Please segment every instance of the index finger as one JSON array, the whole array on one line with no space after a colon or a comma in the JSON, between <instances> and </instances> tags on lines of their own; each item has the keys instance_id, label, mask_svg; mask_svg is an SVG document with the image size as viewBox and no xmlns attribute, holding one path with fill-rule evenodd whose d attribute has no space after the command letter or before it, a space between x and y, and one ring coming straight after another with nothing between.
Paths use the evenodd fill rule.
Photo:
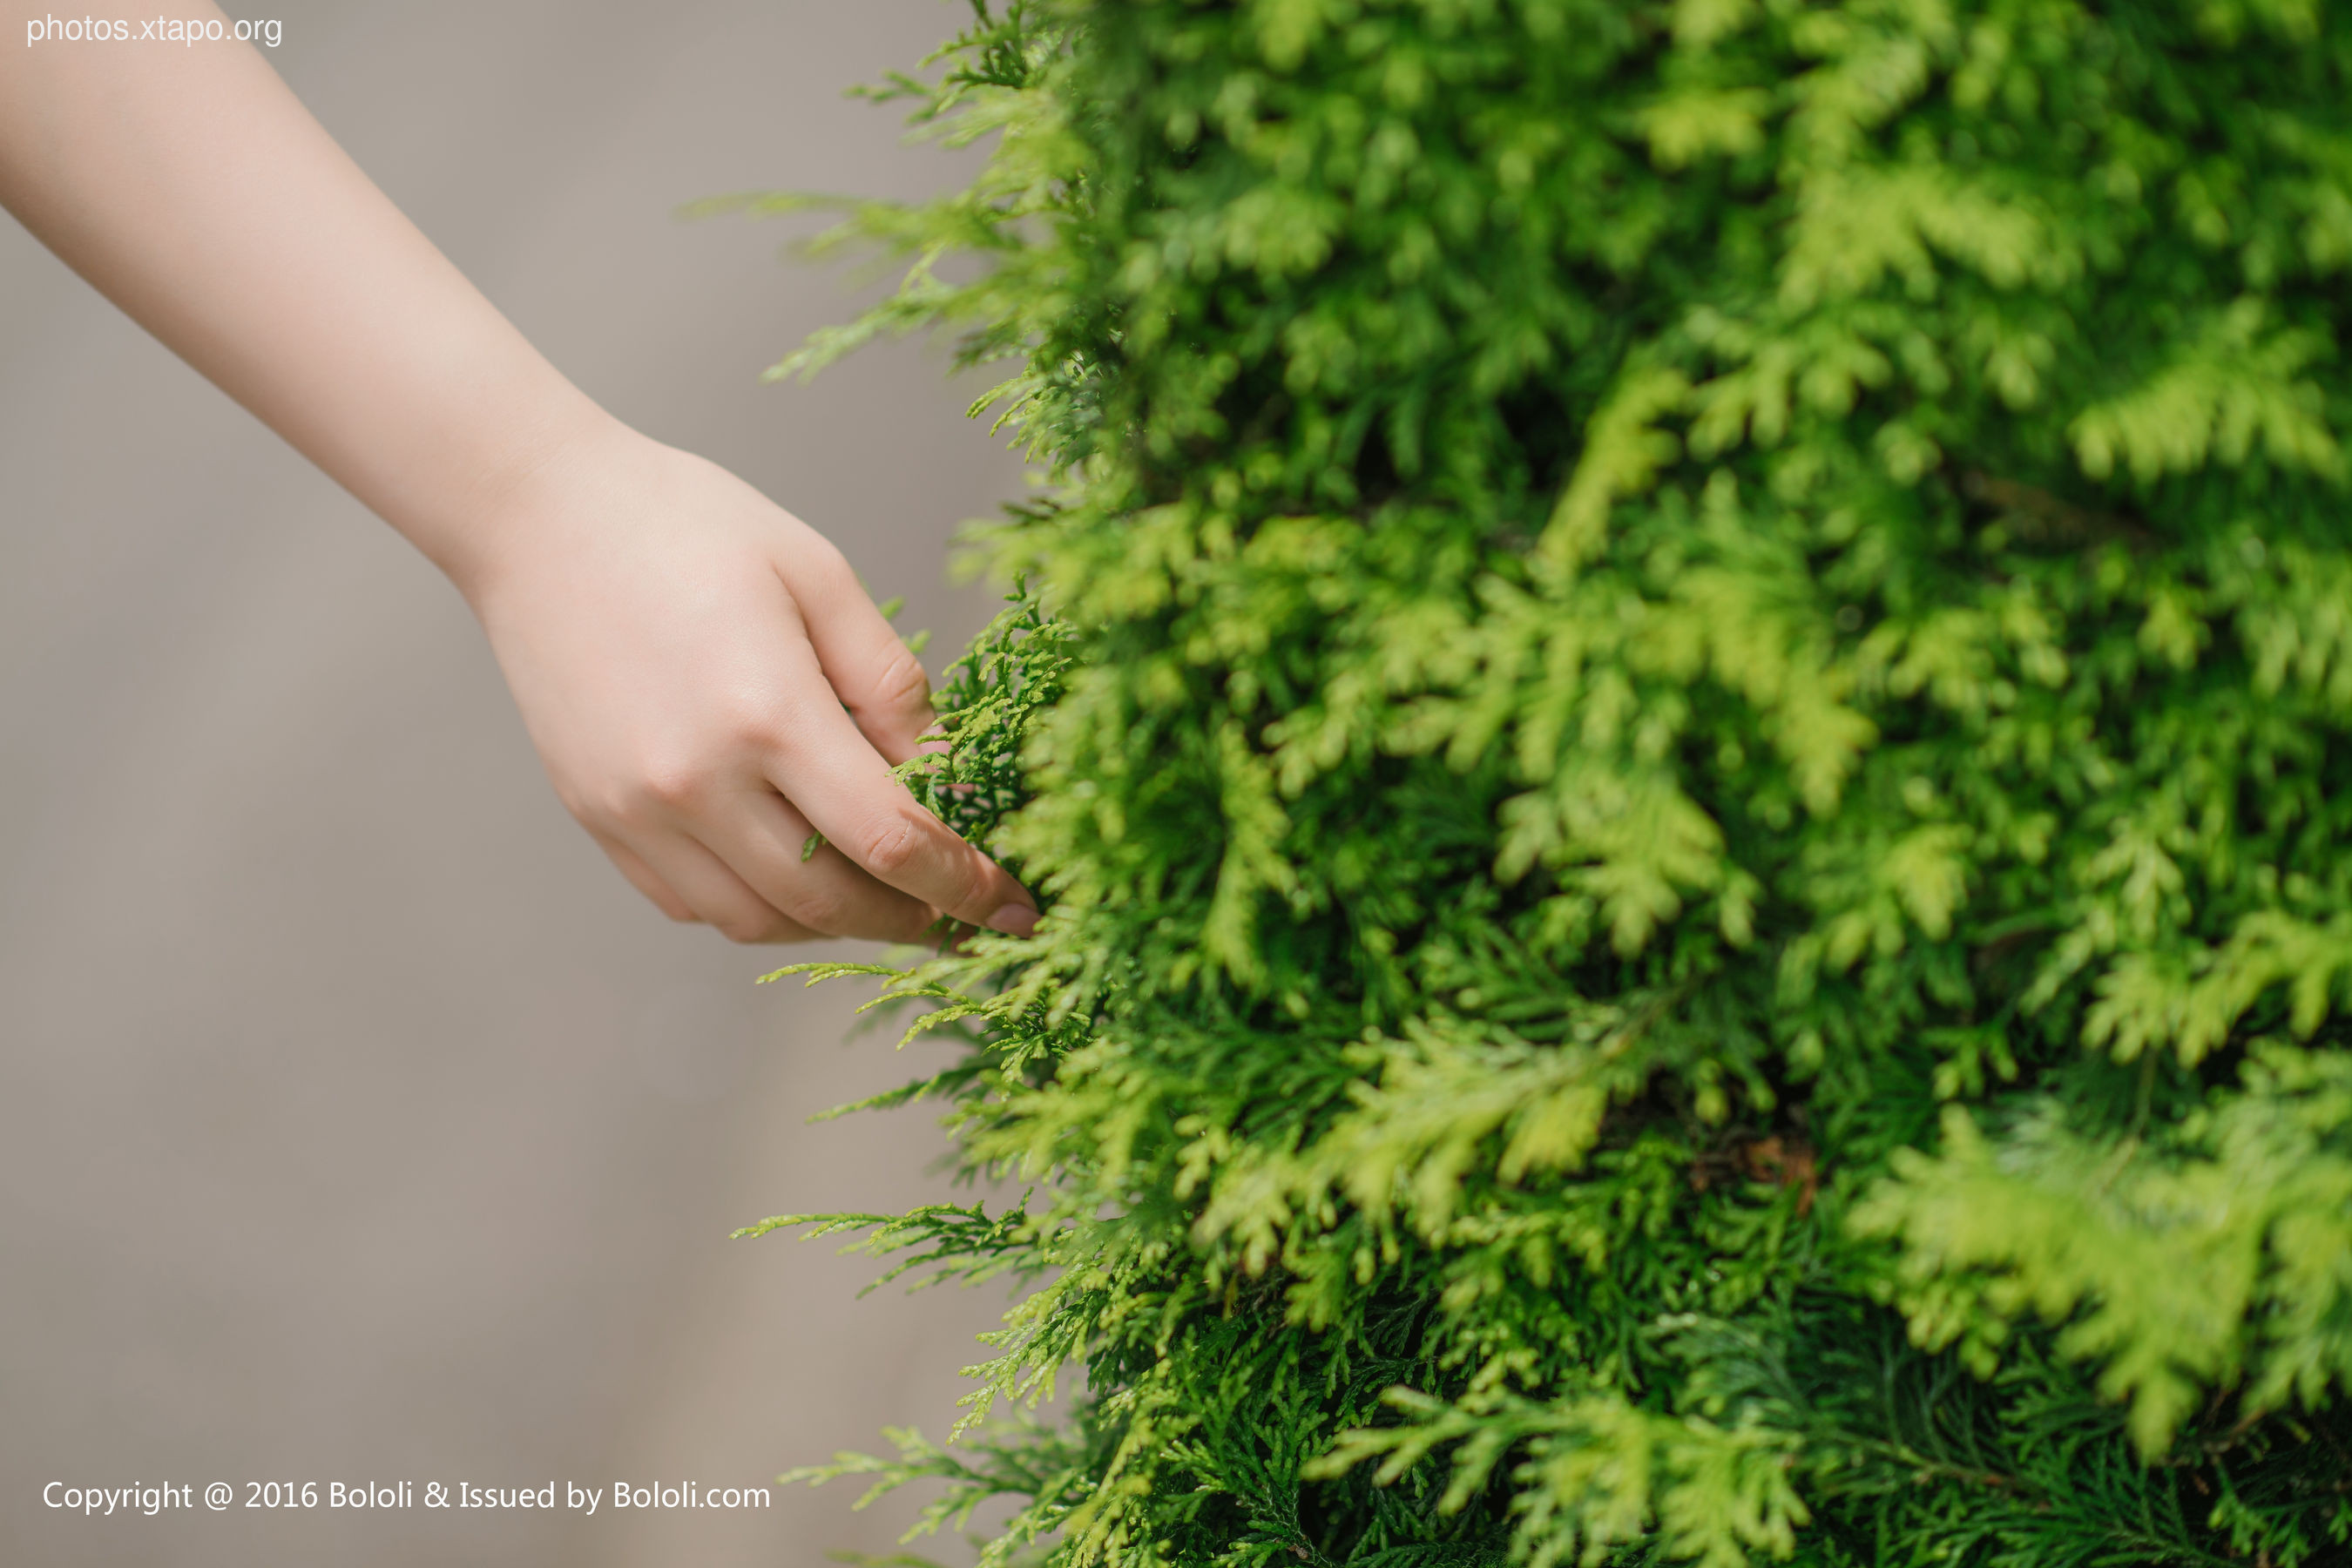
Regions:
<instances>
[{"instance_id":1,"label":"index finger","mask_svg":"<svg viewBox=\"0 0 2352 1568\"><path fill-rule=\"evenodd\" d=\"M793 598L827 682L866 737L888 763L901 763L917 753L922 736L934 725L928 677L920 662L873 602L843 556L812 530L804 546L778 560L778 574Z\"/></svg>"},{"instance_id":2,"label":"index finger","mask_svg":"<svg viewBox=\"0 0 2352 1568\"><path fill-rule=\"evenodd\" d=\"M799 699L767 761L766 777L835 848L879 880L967 923L1017 936L1028 935L1037 920L1034 901L1012 877L925 808L898 779L852 716L836 700ZM812 649L803 644L793 652L807 667L787 683L795 693L831 692Z\"/></svg>"}]
</instances>

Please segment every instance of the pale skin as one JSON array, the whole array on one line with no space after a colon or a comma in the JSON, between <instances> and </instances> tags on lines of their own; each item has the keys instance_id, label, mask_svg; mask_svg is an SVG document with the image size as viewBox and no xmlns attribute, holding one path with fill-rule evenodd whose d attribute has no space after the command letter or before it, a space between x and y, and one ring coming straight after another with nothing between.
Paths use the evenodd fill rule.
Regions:
<instances>
[{"instance_id":1,"label":"pale skin","mask_svg":"<svg viewBox=\"0 0 2352 1568\"><path fill-rule=\"evenodd\" d=\"M741 942L829 935L916 941L945 916L1015 935L1034 926L1034 903L1012 878L925 811L888 773L913 753L932 718L926 675L826 539L722 468L628 429L565 380L367 179L249 45L17 44L44 9L0 1L0 204L113 302L400 531L447 574L480 619L560 798L634 885L672 919L705 922ZM218 18L211 5L165 5L162 16Z\"/></svg>"}]
</instances>

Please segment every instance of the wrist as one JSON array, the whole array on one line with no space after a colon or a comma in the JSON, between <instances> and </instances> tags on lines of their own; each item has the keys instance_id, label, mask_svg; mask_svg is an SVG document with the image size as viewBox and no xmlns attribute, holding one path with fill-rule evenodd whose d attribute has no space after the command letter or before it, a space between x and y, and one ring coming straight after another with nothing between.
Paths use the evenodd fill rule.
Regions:
<instances>
[{"instance_id":1,"label":"wrist","mask_svg":"<svg viewBox=\"0 0 2352 1568\"><path fill-rule=\"evenodd\" d=\"M486 600L568 521L576 521L598 473L608 473L651 441L576 393L566 406L557 408L506 437L427 531L406 531L479 614Z\"/></svg>"}]
</instances>

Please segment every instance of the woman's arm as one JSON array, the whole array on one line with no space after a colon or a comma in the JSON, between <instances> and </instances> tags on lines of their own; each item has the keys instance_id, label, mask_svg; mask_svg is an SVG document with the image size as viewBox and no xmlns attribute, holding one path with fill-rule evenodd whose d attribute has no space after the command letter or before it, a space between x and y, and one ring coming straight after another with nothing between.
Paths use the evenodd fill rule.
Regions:
<instances>
[{"instance_id":1,"label":"woman's arm","mask_svg":"<svg viewBox=\"0 0 2352 1568\"><path fill-rule=\"evenodd\" d=\"M1029 899L1003 871L941 826L887 775L930 721L926 678L829 542L723 470L624 427L564 379L371 184L248 45L15 43L37 8L0 1L0 202L84 278L401 531L448 574L480 616L560 796L638 888L676 919L699 919L745 941L831 934L910 939L941 910L976 924L1024 932L1034 919ZM211 5L175 5L166 15L217 18ZM829 846L803 863L801 847L814 829Z\"/></svg>"}]
</instances>

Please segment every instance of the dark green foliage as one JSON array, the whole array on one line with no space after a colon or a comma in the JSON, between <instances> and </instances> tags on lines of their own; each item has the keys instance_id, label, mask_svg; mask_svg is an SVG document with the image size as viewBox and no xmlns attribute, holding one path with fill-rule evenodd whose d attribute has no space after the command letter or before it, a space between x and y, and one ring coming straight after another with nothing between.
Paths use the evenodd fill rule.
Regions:
<instances>
[{"instance_id":1,"label":"dark green foliage","mask_svg":"<svg viewBox=\"0 0 2352 1568\"><path fill-rule=\"evenodd\" d=\"M982 16L935 87L903 84L952 135L1002 134L976 187L923 208L857 208L843 231L914 257L901 296L814 359L873 331L946 323L1016 372L999 397L1056 488L991 539L1024 593L949 689L950 754L919 787L1049 900L1034 939L982 939L889 984L971 1043L938 1079L968 1169L1036 1184L1013 1211L927 1210L871 1238L955 1277L1025 1276L972 1414L991 1424L1082 1371L1074 1414L866 1469L1021 1504L990 1561L1127 1565L1607 1563L2318 1564L2352 1556L2352 545L2342 433L2352 421L2352 14L2309 0L1056 0ZM968 286L930 270L950 250L987 260Z\"/></svg>"}]
</instances>

